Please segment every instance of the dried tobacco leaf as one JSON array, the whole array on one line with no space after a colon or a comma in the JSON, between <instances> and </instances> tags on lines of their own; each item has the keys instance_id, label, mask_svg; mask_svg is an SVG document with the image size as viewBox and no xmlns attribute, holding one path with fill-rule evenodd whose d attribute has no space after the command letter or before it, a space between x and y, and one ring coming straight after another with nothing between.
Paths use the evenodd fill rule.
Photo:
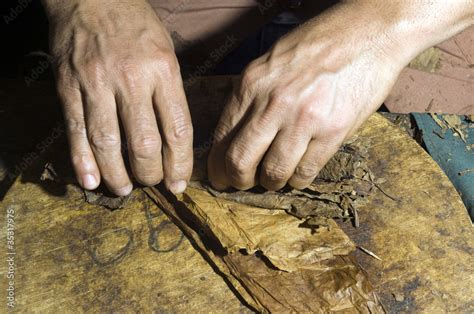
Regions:
<instances>
[{"instance_id":1,"label":"dried tobacco leaf","mask_svg":"<svg viewBox=\"0 0 474 314\"><path fill-rule=\"evenodd\" d=\"M461 116L456 115L452 114L454 115L443 115L443 118L449 128L452 130L453 134L457 134L464 142L467 142L467 130L466 132L467 125L464 125L460 117Z\"/></svg>"},{"instance_id":2,"label":"dried tobacco leaf","mask_svg":"<svg viewBox=\"0 0 474 314\"><path fill-rule=\"evenodd\" d=\"M447 129L448 128L444 121L441 120L436 113L430 113L430 115L432 118L438 125L441 129L442 133L444 133Z\"/></svg>"},{"instance_id":3,"label":"dried tobacco leaf","mask_svg":"<svg viewBox=\"0 0 474 314\"><path fill-rule=\"evenodd\" d=\"M321 269L320 261L332 258L337 255L347 255L355 249L355 245L332 219L327 221L329 228L319 228L316 232L304 227L302 221L282 211L254 207L214 197L206 191L188 188L180 198L187 207L201 224L206 226L213 236L218 239L222 246L231 253L243 249L250 254L261 252L278 269L291 272L300 269Z\"/></svg>"},{"instance_id":4,"label":"dried tobacco leaf","mask_svg":"<svg viewBox=\"0 0 474 314\"><path fill-rule=\"evenodd\" d=\"M166 198L155 188L145 190L192 240L202 253L252 307L262 312L273 311L353 311L371 313L384 312L381 305L362 271L348 256L355 246L331 218L354 218L354 224L358 225L357 207L378 186L366 164L368 144L356 139L344 145L309 188L301 191L286 188L278 192L265 191L258 187L248 191L214 191L205 181L205 162L197 160L191 184L179 200L169 194Z\"/></svg>"},{"instance_id":5,"label":"dried tobacco leaf","mask_svg":"<svg viewBox=\"0 0 474 314\"><path fill-rule=\"evenodd\" d=\"M226 280L234 287L236 292L252 307L258 311L263 312L301 311L324 312L340 311L366 313L383 313L384 309L362 271L350 257L338 257L320 262L320 267L316 269L300 269L293 272L283 272L271 266L265 256L225 250L216 238L207 235L207 225L201 225L202 221L196 218L191 210L182 203L170 203L170 194L166 197L154 187L145 190L150 197L160 206L191 240L193 244Z\"/></svg>"},{"instance_id":6,"label":"dried tobacco leaf","mask_svg":"<svg viewBox=\"0 0 474 314\"><path fill-rule=\"evenodd\" d=\"M339 150L328 162L319 173L318 178L320 180L335 182L339 182L345 179L362 178L368 170L368 169L365 163L365 153L362 149L363 145L355 145L359 142L353 142L355 143L343 145Z\"/></svg>"},{"instance_id":7,"label":"dried tobacco leaf","mask_svg":"<svg viewBox=\"0 0 474 314\"><path fill-rule=\"evenodd\" d=\"M435 47L430 47L424 51L409 63L409 67L412 68L432 73L437 71L440 66L440 49Z\"/></svg>"},{"instance_id":8,"label":"dried tobacco leaf","mask_svg":"<svg viewBox=\"0 0 474 314\"><path fill-rule=\"evenodd\" d=\"M216 197L256 207L284 210L288 213L302 219L307 219L307 225L315 227L328 225L324 218L354 218L354 225L358 226L357 207L366 201L366 197L370 195L376 185L372 174L367 165L367 146L366 139L356 138L341 147L338 151L322 170L316 180L305 190L284 189L276 192L264 190L258 187L247 191L230 191L222 192L214 190L207 184L202 182L203 177L199 177L200 180L191 182L191 186L208 191ZM321 225L315 223L320 221Z\"/></svg>"},{"instance_id":9,"label":"dried tobacco leaf","mask_svg":"<svg viewBox=\"0 0 474 314\"><path fill-rule=\"evenodd\" d=\"M460 116L452 114L448 114L442 115L442 119L439 118L438 115L432 113L431 116L436 123L440 126L442 134L438 134L442 138L444 138L444 133L449 129L452 131L454 136L459 136L466 144L467 140L468 134L467 130L468 126L467 124L463 124L463 122ZM468 122L469 119L467 117L466 120Z\"/></svg>"},{"instance_id":10,"label":"dried tobacco leaf","mask_svg":"<svg viewBox=\"0 0 474 314\"><path fill-rule=\"evenodd\" d=\"M301 270L295 273L287 273L270 270L261 259L256 256L246 256L238 253L225 256L224 260L232 275L240 280L261 307L270 312L312 312L319 311L323 313L341 311L353 311L359 313L384 313L383 308L362 271L349 257L338 257L324 262L326 270Z\"/></svg>"},{"instance_id":11,"label":"dried tobacco leaf","mask_svg":"<svg viewBox=\"0 0 474 314\"><path fill-rule=\"evenodd\" d=\"M47 180L52 181L56 181L56 182L60 181L60 177L57 173L52 164L53 163L46 163L44 167L43 171L40 176L40 181L45 181Z\"/></svg>"},{"instance_id":12,"label":"dried tobacco leaf","mask_svg":"<svg viewBox=\"0 0 474 314\"><path fill-rule=\"evenodd\" d=\"M202 184L198 182L191 182L190 186L206 190L216 197L227 200L256 207L278 210L283 210L300 218L304 218L311 215L318 216L322 216L330 218L335 217L341 217L342 213L340 207L336 204L325 199L332 197L323 195L320 199L298 195L302 192L287 193L268 191L262 191L257 188L247 191L220 192L213 189L208 185Z\"/></svg>"},{"instance_id":13,"label":"dried tobacco leaf","mask_svg":"<svg viewBox=\"0 0 474 314\"><path fill-rule=\"evenodd\" d=\"M84 190L85 201L90 204L102 206L112 210L122 208L126 203L130 196L115 197L117 196L110 196L105 193L98 191L92 191Z\"/></svg>"}]
</instances>

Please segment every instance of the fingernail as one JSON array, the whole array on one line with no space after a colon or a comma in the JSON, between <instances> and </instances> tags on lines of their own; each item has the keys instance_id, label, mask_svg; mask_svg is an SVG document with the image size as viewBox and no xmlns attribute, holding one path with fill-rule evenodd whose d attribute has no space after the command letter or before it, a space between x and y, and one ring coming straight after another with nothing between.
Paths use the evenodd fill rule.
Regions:
<instances>
[{"instance_id":1,"label":"fingernail","mask_svg":"<svg viewBox=\"0 0 474 314\"><path fill-rule=\"evenodd\" d=\"M186 181L182 180L174 182L170 185L169 190L174 194L179 194L184 192L186 188L187 184Z\"/></svg>"},{"instance_id":2,"label":"fingernail","mask_svg":"<svg viewBox=\"0 0 474 314\"><path fill-rule=\"evenodd\" d=\"M89 174L83 176L83 185L85 189L91 190L96 188L98 184L97 181L93 175Z\"/></svg>"},{"instance_id":3,"label":"fingernail","mask_svg":"<svg viewBox=\"0 0 474 314\"><path fill-rule=\"evenodd\" d=\"M116 194L119 196L126 196L130 194L132 192L133 186L132 184L131 184L119 189L117 189Z\"/></svg>"}]
</instances>

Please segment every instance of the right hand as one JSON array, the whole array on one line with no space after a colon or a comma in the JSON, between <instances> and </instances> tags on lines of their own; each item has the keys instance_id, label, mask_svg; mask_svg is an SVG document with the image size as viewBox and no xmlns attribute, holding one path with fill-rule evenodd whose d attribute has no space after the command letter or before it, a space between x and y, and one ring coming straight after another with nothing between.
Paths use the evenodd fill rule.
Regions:
<instances>
[{"instance_id":1,"label":"right hand","mask_svg":"<svg viewBox=\"0 0 474 314\"><path fill-rule=\"evenodd\" d=\"M112 193L120 196L129 194L133 186L124 162L121 149L120 122L126 137L131 169L137 181L148 186L155 185L163 179L168 189L174 193L183 192L190 178L192 169L192 125L177 61L170 36L147 1L134 1L128 0L99 2L86 0L58 1L48 7L48 0L44 0L50 17L52 52L56 62L57 86L65 117L73 165L80 185L86 189L95 189L102 179Z\"/></svg>"}]
</instances>

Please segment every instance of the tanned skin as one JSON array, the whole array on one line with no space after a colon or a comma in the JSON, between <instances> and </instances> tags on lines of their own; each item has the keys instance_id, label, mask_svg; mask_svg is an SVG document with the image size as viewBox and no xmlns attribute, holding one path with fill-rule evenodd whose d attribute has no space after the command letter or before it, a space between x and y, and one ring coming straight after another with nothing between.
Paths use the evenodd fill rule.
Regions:
<instances>
[{"instance_id":1,"label":"tanned skin","mask_svg":"<svg viewBox=\"0 0 474 314\"><path fill-rule=\"evenodd\" d=\"M383 102L404 66L421 51L452 36L473 24L474 4L473 0L395 1L358 0L343 2L299 27L277 42L266 54L252 62L242 74L240 84L234 91L221 116L208 162L209 179L216 189L231 187L247 189L259 184L270 190L278 190L287 184L300 189L308 186L339 147ZM51 50L55 61L58 93L63 106L73 163L79 184L86 189L95 189L102 179L112 193L125 196L132 191L132 182L126 170L122 154L119 121L123 124L133 175L137 181L145 185L154 185L163 180L168 189L175 193L183 192L192 172L192 125L177 61L169 34L146 0L43 0L51 24Z\"/></svg>"}]
</instances>

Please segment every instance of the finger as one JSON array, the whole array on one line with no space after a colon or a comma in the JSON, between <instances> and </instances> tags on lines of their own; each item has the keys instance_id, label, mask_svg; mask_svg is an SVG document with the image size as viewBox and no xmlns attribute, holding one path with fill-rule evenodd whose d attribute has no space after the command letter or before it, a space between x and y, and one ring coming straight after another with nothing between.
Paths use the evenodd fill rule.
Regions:
<instances>
[{"instance_id":1,"label":"finger","mask_svg":"<svg viewBox=\"0 0 474 314\"><path fill-rule=\"evenodd\" d=\"M213 187L219 190L225 189L232 185L230 178L227 174L227 164L237 164L237 161L232 159L231 155L228 154L231 143L248 118L251 108L251 98L246 98L238 97L236 93L234 92L222 113L221 117L214 133L214 141L208 159L208 177ZM229 161L226 159L231 159L236 162Z\"/></svg>"},{"instance_id":2,"label":"finger","mask_svg":"<svg viewBox=\"0 0 474 314\"><path fill-rule=\"evenodd\" d=\"M329 140L321 138L311 140L307 149L302 158L288 182L293 188L300 189L306 188L312 183L320 171L329 160L338 150L343 141L343 138L335 140Z\"/></svg>"},{"instance_id":3,"label":"finger","mask_svg":"<svg viewBox=\"0 0 474 314\"><path fill-rule=\"evenodd\" d=\"M238 131L247 117L252 99L249 97L242 97L238 96L238 88L235 88L221 115L221 117L214 132L213 144L208 159L208 177L213 187L219 190L223 190L229 187L231 184L226 174L226 161L225 159L226 153L233 137Z\"/></svg>"},{"instance_id":4,"label":"finger","mask_svg":"<svg viewBox=\"0 0 474 314\"><path fill-rule=\"evenodd\" d=\"M70 152L72 164L76 174L77 179L80 185L85 189L91 190L97 188L100 183L100 172L88 141L84 118L83 105L80 92L78 88L74 88L65 84L58 80L58 95L63 106L67 135L69 140Z\"/></svg>"},{"instance_id":5,"label":"finger","mask_svg":"<svg viewBox=\"0 0 474 314\"><path fill-rule=\"evenodd\" d=\"M133 187L125 167L121 152L121 148L120 133L115 98L111 91L104 91L100 93L96 92L83 92L88 139L100 170L101 175L109 190L117 195L122 196L127 195L131 192Z\"/></svg>"},{"instance_id":6,"label":"finger","mask_svg":"<svg viewBox=\"0 0 474 314\"><path fill-rule=\"evenodd\" d=\"M116 96L117 104L127 140L131 169L137 181L146 186L152 186L158 184L163 178L163 174L161 150L162 143L152 103L152 96L150 91L144 88L137 88L131 93L125 93L126 89L120 89Z\"/></svg>"},{"instance_id":7,"label":"finger","mask_svg":"<svg viewBox=\"0 0 474 314\"><path fill-rule=\"evenodd\" d=\"M154 93L153 98L154 106L158 114L159 123L163 140L163 163L164 179L166 187L174 194L182 193L185 189L191 177L193 162L193 132L191 119L179 71L172 71L167 80L158 80L158 85Z\"/></svg>"},{"instance_id":8,"label":"finger","mask_svg":"<svg viewBox=\"0 0 474 314\"><path fill-rule=\"evenodd\" d=\"M252 112L250 120L246 122L244 127L239 131L232 141L226 153L226 175L232 186L238 189L245 190L255 186L257 182L256 175L257 167L273 141L277 135L279 125L275 119L272 119L271 115Z\"/></svg>"},{"instance_id":9,"label":"finger","mask_svg":"<svg viewBox=\"0 0 474 314\"><path fill-rule=\"evenodd\" d=\"M304 131L299 128L287 128L279 133L271 145L262 163L262 166L260 174L260 184L268 190L278 190L284 187L294 172L300 160L306 151L310 138Z\"/></svg>"}]
</instances>

